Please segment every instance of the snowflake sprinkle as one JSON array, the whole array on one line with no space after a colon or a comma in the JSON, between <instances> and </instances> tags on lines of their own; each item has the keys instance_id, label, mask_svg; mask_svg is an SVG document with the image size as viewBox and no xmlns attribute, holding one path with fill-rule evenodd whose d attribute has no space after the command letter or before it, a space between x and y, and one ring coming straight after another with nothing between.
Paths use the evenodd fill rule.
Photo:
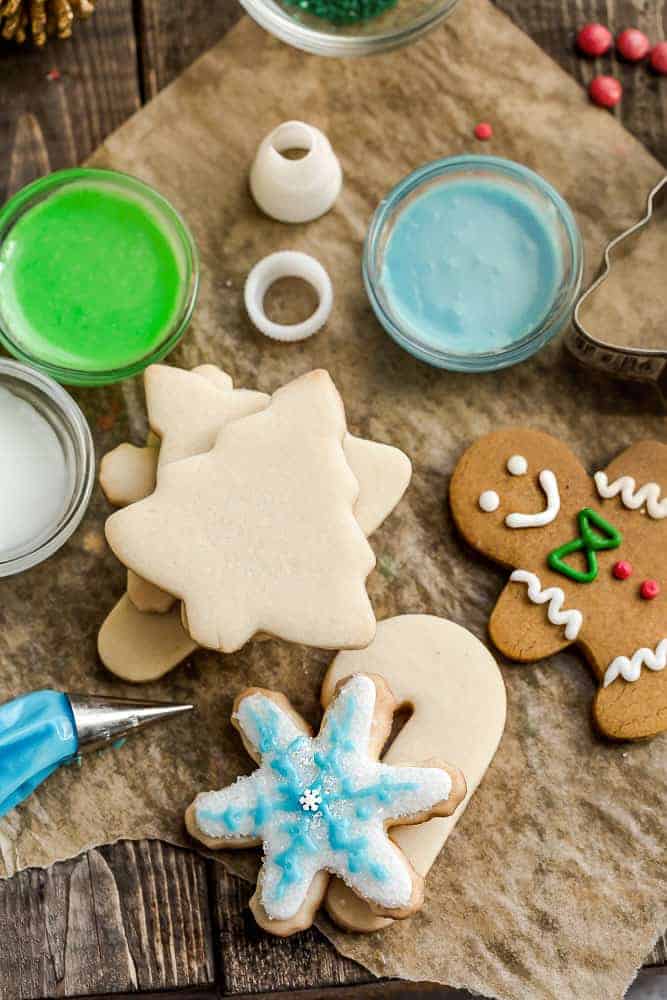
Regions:
<instances>
[{"instance_id":1,"label":"snowflake sprinkle","mask_svg":"<svg viewBox=\"0 0 667 1000\"><path fill-rule=\"evenodd\" d=\"M317 812L322 802L322 793L317 789L310 789L309 787L299 799L302 809L306 812L310 811Z\"/></svg>"}]
</instances>

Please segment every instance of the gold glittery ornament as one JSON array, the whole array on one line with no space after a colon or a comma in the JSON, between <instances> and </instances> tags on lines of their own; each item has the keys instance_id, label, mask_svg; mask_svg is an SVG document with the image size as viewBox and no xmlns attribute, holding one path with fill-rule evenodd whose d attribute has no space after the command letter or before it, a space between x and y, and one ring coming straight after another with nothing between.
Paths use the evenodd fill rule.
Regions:
<instances>
[{"instance_id":1,"label":"gold glittery ornament","mask_svg":"<svg viewBox=\"0 0 667 1000\"><path fill-rule=\"evenodd\" d=\"M89 17L95 10L93 0L0 0L0 37L23 44L29 37L38 48L44 45L48 37L54 35L61 39L69 38L72 33L72 25L75 18L83 19Z\"/></svg>"}]
</instances>

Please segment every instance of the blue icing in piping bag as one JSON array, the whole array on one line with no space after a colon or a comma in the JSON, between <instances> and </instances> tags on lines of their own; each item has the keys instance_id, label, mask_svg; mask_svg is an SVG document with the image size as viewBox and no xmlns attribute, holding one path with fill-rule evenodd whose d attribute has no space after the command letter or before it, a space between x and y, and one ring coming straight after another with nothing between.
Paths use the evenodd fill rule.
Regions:
<instances>
[{"instance_id":1,"label":"blue icing in piping bag","mask_svg":"<svg viewBox=\"0 0 667 1000\"><path fill-rule=\"evenodd\" d=\"M193 705L150 702L74 694L69 695L53 690L41 690L21 696L0 706L0 817L22 802L61 765L77 758L81 754L112 746L130 733L151 724L191 710Z\"/></svg>"}]
</instances>

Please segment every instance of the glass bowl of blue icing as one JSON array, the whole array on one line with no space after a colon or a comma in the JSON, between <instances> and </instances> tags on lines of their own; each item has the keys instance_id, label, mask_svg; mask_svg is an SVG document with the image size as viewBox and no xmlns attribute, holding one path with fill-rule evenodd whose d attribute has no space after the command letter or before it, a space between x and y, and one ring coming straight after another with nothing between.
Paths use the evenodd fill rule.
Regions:
<instances>
[{"instance_id":1,"label":"glass bowl of blue icing","mask_svg":"<svg viewBox=\"0 0 667 1000\"><path fill-rule=\"evenodd\" d=\"M529 357L556 335L570 319L582 279L583 245L577 223L567 203L545 179L523 165L498 157L467 155L439 160L421 167L398 184L378 206L368 232L363 253L363 274L368 296L379 321L394 340L414 356L437 367L460 371L479 372L510 366Z\"/></svg>"}]
</instances>

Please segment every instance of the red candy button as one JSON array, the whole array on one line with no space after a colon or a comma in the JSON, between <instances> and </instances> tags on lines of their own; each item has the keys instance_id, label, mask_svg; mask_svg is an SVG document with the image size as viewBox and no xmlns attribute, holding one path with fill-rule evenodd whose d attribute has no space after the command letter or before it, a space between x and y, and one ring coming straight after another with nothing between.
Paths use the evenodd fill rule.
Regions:
<instances>
[{"instance_id":1,"label":"red candy button","mask_svg":"<svg viewBox=\"0 0 667 1000\"><path fill-rule=\"evenodd\" d=\"M626 580L631 576L633 569L631 563L626 560L617 561L612 568L612 572L615 578L621 580Z\"/></svg>"},{"instance_id":2,"label":"red candy button","mask_svg":"<svg viewBox=\"0 0 667 1000\"><path fill-rule=\"evenodd\" d=\"M576 39L576 44L580 51L586 55L594 57L603 55L611 48L613 37L608 28L598 23L588 23L578 33Z\"/></svg>"},{"instance_id":3,"label":"red candy button","mask_svg":"<svg viewBox=\"0 0 667 1000\"><path fill-rule=\"evenodd\" d=\"M490 123L485 122L481 122L475 127L474 132L475 136L478 140L485 141L490 139L493 134L493 129Z\"/></svg>"},{"instance_id":4,"label":"red candy button","mask_svg":"<svg viewBox=\"0 0 667 1000\"><path fill-rule=\"evenodd\" d=\"M589 86L589 95L591 99L596 105L607 108L612 108L617 105L621 98L623 90L621 83L616 78L609 76L598 76L593 79Z\"/></svg>"},{"instance_id":5,"label":"red candy button","mask_svg":"<svg viewBox=\"0 0 667 1000\"><path fill-rule=\"evenodd\" d=\"M648 579L642 583L640 591L641 597L646 600L651 600L658 596L660 592L660 586L657 580Z\"/></svg>"},{"instance_id":6,"label":"red candy button","mask_svg":"<svg viewBox=\"0 0 667 1000\"><path fill-rule=\"evenodd\" d=\"M616 43L617 50L624 59L630 62L638 62L644 59L648 54L650 50L650 43L646 35L637 29L629 28L623 31L617 36Z\"/></svg>"},{"instance_id":7,"label":"red candy button","mask_svg":"<svg viewBox=\"0 0 667 1000\"><path fill-rule=\"evenodd\" d=\"M661 75L667 75L667 41L663 41L655 45L651 51L650 56L650 65L653 71Z\"/></svg>"}]
</instances>

